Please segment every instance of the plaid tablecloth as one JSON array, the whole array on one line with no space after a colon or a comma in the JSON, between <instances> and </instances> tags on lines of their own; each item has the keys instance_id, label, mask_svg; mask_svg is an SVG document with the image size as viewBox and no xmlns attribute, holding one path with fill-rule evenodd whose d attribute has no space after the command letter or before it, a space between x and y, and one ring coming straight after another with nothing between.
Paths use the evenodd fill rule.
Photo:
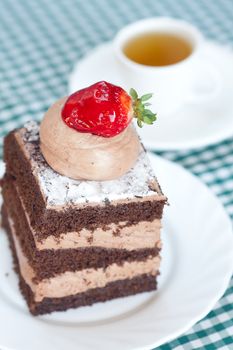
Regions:
<instances>
[{"instance_id":1,"label":"plaid tablecloth","mask_svg":"<svg viewBox=\"0 0 233 350\"><path fill-rule=\"evenodd\" d=\"M104 41L110 40L123 25L141 18L160 15L171 16L187 20L198 26L205 35L222 43L233 44L233 0L131 0L28 0L0 0L0 148L2 148L3 136L10 130L30 119L40 120L44 112L52 102L67 92L67 78L72 69L75 62L95 46ZM221 200L233 220L233 137L218 144L193 151L162 152L163 156L180 164L202 179ZM233 279L223 298L216 305L212 311L185 334L173 341L158 348L162 350L173 349L179 350L200 349L233 349Z\"/></svg>"}]
</instances>

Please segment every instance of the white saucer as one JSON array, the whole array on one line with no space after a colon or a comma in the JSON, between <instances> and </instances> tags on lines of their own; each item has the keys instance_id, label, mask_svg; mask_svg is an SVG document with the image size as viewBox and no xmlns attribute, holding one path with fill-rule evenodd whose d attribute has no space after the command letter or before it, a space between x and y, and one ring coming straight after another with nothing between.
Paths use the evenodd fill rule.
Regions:
<instances>
[{"instance_id":1,"label":"white saucer","mask_svg":"<svg viewBox=\"0 0 233 350\"><path fill-rule=\"evenodd\" d=\"M180 167L159 157L152 155L150 157L163 189L169 198L170 206L166 208L164 218L163 245L161 274L158 291L120 299L108 302L40 317L32 317L29 313L25 303L18 289L16 276L12 269L12 262L7 240L4 232L0 232L0 337L0 348L19 350L49 350L53 349L60 350L100 350L104 349L119 350L128 350L151 349L180 335L210 311L226 289L232 273L233 263L233 239L231 222L217 198L195 177Z\"/></svg>"},{"instance_id":2,"label":"white saucer","mask_svg":"<svg viewBox=\"0 0 233 350\"><path fill-rule=\"evenodd\" d=\"M207 42L202 53L204 57L211 61L211 64L216 66L222 82L219 94L212 102L189 103L180 107L174 115L164 118L158 116L158 119L154 126L144 126L139 132L146 147L150 149L165 150L194 148L208 145L220 141L233 135L233 101L232 97L233 65L233 53L230 49L215 43ZM114 57L112 43L108 42L96 48L80 61L77 64L69 79L69 92L73 92L97 81L104 80L123 86L125 85Z\"/></svg>"}]
</instances>

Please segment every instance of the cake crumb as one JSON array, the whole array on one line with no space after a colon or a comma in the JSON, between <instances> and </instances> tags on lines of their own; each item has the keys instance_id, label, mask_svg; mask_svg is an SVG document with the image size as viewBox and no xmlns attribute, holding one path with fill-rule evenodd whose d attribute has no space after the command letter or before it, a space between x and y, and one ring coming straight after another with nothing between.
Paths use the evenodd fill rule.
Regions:
<instances>
[{"instance_id":1,"label":"cake crumb","mask_svg":"<svg viewBox=\"0 0 233 350\"><path fill-rule=\"evenodd\" d=\"M114 237L116 237L120 236L121 232L120 228L115 228L117 229L112 232L112 233Z\"/></svg>"},{"instance_id":2,"label":"cake crumb","mask_svg":"<svg viewBox=\"0 0 233 350\"><path fill-rule=\"evenodd\" d=\"M88 237L87 240L88 243L91 244L93 243L93 235L92 235Z\"/></svg>"},{"instance_id":3,"label":"cake crumb","mask_svg":"<svg viewBox=\"0 0 233 350\"><path fill-rule=\"evenodd\" d=\"M110 200L106 197L104 200L105 205L110 205Z\"/></svg>"},{"instance_id":4,"label":"cake crumb","mask_svg":"<svg viewBox=\"0 0 233 350\"><path fill-rule=\"evenodd\" d=\"M155 181L151 180L149 181L148 182L148 186L150 190L155 192L159 193L159 189L157 183Z\"/></svg>"}]
</instances>

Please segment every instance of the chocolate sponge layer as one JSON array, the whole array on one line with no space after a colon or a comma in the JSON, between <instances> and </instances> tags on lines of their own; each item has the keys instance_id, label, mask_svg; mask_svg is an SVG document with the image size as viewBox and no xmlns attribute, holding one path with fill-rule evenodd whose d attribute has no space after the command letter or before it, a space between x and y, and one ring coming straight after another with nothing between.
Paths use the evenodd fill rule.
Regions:
<instances>
[{"instance_id":1,"label":"chocolate sponge layer","mask_svg":"<svg viewBox=\"0 0 233 350\"><path fill-rule=\"evenodd\" d=\"M55 311L64 311L71 308L75 308L83 306L91 305L97 302L104 302L113 299L133 295L144 292L156 290L157 286L156 277L144 274L137 277L130 279L120 280L108 284L103 288L96 288L88 291L84 293L80 293L66 297L60 298L45 298L41 303L35 303L33 298L33 294L29 286L28 286L20 275L20 288L28 304L30 311L33 315L38 315L48 313Z\"/></svg>"}]
</instances>

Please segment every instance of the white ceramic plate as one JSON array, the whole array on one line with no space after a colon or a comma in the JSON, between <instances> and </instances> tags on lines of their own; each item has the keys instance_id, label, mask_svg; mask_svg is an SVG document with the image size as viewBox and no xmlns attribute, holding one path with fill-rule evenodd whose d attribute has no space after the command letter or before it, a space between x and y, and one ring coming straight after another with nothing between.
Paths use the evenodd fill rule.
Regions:
<instances>
[{"instance_id":1,"label":"white ceramic plate","mask_svg":"<svg viewBox=\"0 0 233 350\"><path fill-rule=\"evenodd\" d=\"M144 126L139 132L145 146L149 149L165 150L194 148L203 146L220 141L233 135L233 102L232 98L233 64L233 51L223 46L210 42L206 42L202 52L203 62L211 62L208 64L215 68L218 75L220 83L219 92L215 99L206 101L184 104L171 116L163 116L158 114L158 119L154 126ZM70 93L89 85L97 81L104 80L123 86L127 89L128 84L121 75L120 71L114 56L112 43L106 43L92 50L88 55L78 62L70 76L69 83L69 91ZM200 76L201 81L204 76Z\"/></svg>"},{"instance_id":2,"label":"white ceramic plate","mask_svg":"<svg viewBox=\"0 0 233 350\"><path fill-rule=\"evenodd\" d=\"M164 218L162 265L158 291L125 298L68 311L41 317L32 317L28 312L24 301L19 292L17 285L17 279L12 269L11 257L6 238L2 231L0 235L0 347L18 350L49 350L53 349L60 350L101 350L105 349L122 350L151 349L178 336L187 330L196 322L207 314L222 295L227 287L232 272L233 262L233 238L231 222L217 198L196 178L182 168L159 157L151 155L151 161L164 191L169 198L170 206L166 208Z\"/></svg>"}]
</instances>

